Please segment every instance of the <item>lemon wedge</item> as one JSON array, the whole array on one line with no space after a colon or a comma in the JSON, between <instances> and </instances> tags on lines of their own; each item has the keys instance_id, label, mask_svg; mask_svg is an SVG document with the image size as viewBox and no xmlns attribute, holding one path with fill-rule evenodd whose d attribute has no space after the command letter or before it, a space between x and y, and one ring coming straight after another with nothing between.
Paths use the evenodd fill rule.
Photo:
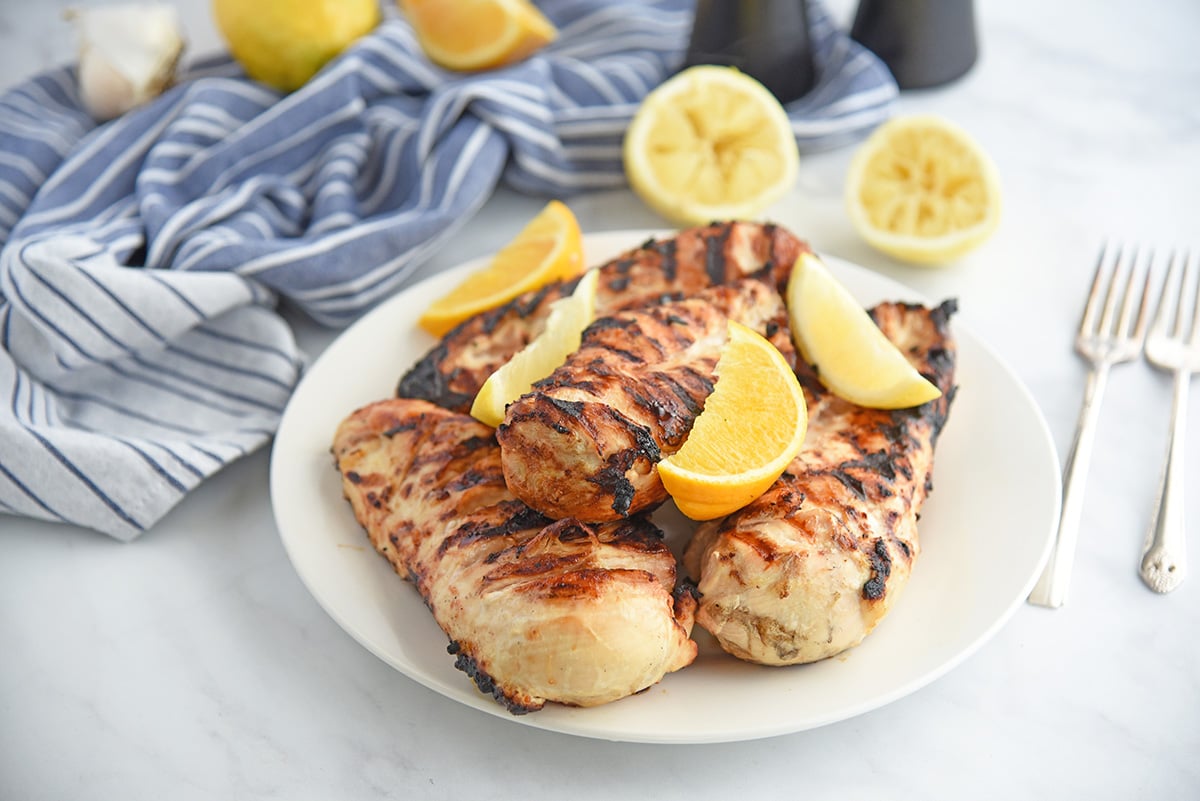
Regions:
<instances>
[{"instance_id":1,"label":"lemon wedge","mask_svg":"<svg viewBox=\"0 0 1200 801\"><path fill-rule=\"evenodd\" d=\"M777 348L753 330L736 322L729 322L729 339L719 356L716 384L681 449L657 464L659 476L682 514L696 520L714 519L731 513L761 496L782 473L801 449L807 428L807 410L802 389L792 369Z\"/></svg>"},{"instance_id":2,"label":"lemon wedge","mask_svg":"<svg viewBox=\"0 0 1200 801\"><path fill-rule=\"evenodd\" d=\"M506 406L529 391L535 382L549 375L566 361L569 355L579 348L583 331L594 319L599 272L593 269L583 275L572 294L553 302L544 330L507 362L489 376L474 400L469 414L484 423L495 428L504 420Z\"/></svg>"},{"instance_id":3,"label":"lemon wedge","mask_svg":"<svg viewBox=\"0 0 1200 801\"><path fill-rule=\"evenodd\" d=\"M400 0L399 5L413 26L418 42L431 61L446 68L461 71L473 71L496 68L522 60L555 39L558 35L555 27L529 0Z\"/></svg>"},{"instance_id":4,"label":"lemon wedge","mask_svg":"<svg viewBox=\"0 0 1200 801\"><path fill-rule=\"evenodd\" d=\"M788 117L778 100L759 82L733 68L703 65L690 68L664 82L644 98L631 122L623 143L624 167L632 189L655 211L679 224L703 224L713 220L755 217L793 185L798 169L798 148Z\"/></svg>"},{"instance_id":5,"label":"lemon wedge","mask_svg":"<svg viewBox=\"0 0 1200 801\"><path fill-rule=\"evenodd\" d=\"M945 119L931 115L911 115L892 119L878 128L857 150L851 164L846 183L847 210L855 228L871 246L898 259L916 264L942 264L954 261L980 245L993 233L1000 220L1001 192L997 168L982 148L965 130Z\"/></svg>"},{"instance_id":6,"label":"lemon wedge","mask_svg":"<svg viewBox=\"0 0 1200 801\"><path fill-rule=\"evenodd\" d=\"M806 252L797 261L787 286L787 302L793 338L802 356L815 367L820 382L836 395L858 405L871 408L894 409L912 407L940 397L941 391L918 372L895 345L882 333L866 311L842 284L838 282L818 257Z\"/></svg>"},{"instance_id":7,"label":"lemon wedge","mask_svg":"<svg viewBox=\"0 0 1200 801\"><path fill-rule=\"evenodd\" d=\"M583 260L582 234L575 216L567 206L559 201L550 201L523 229L480 270L473 273L447 294L435 301L417 321L420 326L435 336L441 336L463 321L478 313L505 303L523 292L537 288L551 281L573 277L582 270Z\"/></svg>"}]
</instances>

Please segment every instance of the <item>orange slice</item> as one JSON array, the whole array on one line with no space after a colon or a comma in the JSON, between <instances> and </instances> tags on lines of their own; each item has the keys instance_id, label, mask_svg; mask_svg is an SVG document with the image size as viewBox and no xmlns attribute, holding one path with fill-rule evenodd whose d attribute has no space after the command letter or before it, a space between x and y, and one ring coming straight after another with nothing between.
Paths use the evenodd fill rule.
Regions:
<instances>
[{"instance_id":1,"label":"orange slice","mask_svg":"<svg viewBox=\"0 0 1200 801\"><path fill-rule=\"evenodd\" d=\"M558 31L529 0L400 0L400 5L412 25L422 48L431 61L445 68L461 71L473 71L495 68L520 61L555 39Z\"/></svg>"},{"instance_id":2,"label":"orange slice","mask_svg":"<svg viewBox=\"0 0 1200 801\"><path fill-rule=\"evenodd\" d=\"M717 367L718 380L681 450L657 464L660 479L682 513L697 521L726 516L756 499L774 483L801 449L807 428L807 409L800 383L780 352L765 338L740 323L729 322L729 340L722 351Z\"/></svg>"},{"instance_id":3,"label":"orange slice","mask_svg":"<svg viewBox=\"0 0 1200 801\"><path fill-rule=\"evenodd\" d=\"M418 320L420 326L435 336L442 336L461 322L483 311L500 305L525 292L552 281L572 277L581 271L583 263L582 235L575 216L567 206L559 201L550 201L485 267L469 276L449 293L435 301Z\"/></svg>"}]
</instances>

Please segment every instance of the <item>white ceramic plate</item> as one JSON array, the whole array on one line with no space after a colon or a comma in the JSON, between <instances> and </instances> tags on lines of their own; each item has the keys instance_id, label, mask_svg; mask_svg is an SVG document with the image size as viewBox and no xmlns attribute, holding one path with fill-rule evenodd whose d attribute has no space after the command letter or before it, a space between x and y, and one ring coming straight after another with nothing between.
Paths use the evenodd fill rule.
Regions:
<instances>
[{"instance_id":1,"label":"white ceramic plate","mask_svg":"<svg viewBox=\"0 0 1200 801\"><path fill-rule=\"evenodd\" d=\"M702 652L694 664L638 695L598 708L576 709L550 704L541 711L516 718L479 692L446 652L447 641L411 584L400 579L370 546L343 496L329 448L337 423L358 406L392 395L399 376L434 343L414 322L429 301L449 290L478 261L436 276L401 293L358 321L329 346L304 377L285 412L272 452L271 500L283 542L298 574L323 608L357 641L405 675L456 701L529 726L609 740L680 743L744 740L813 728L872 710L917 690L956 666L997 631L1026 598L1049 551L1060 504L1060 469L1048 429L1029 393L1007 367L960 322L953 327L959 345L958 394L936 452L935 489L923 510L920 527L922 551L908 586L894 610L858 648L820 663L784 668L753 666L723 654L699 627L694 631ZM854 265L830 258L830 268L866 306L887 299L929 302L903 286ZM595 264L645 240L651 232L629 231L586 236L587 262ZM683 519L669 507L656 516L671 537L687 536Z\"/></svg>"}]
</instances>

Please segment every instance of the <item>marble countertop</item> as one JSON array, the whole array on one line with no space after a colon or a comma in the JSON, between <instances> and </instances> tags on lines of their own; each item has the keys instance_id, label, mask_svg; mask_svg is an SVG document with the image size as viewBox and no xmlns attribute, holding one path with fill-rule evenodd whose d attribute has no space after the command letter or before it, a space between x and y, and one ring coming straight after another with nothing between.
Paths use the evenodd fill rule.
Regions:
<instances>
[{"instance_id":1,"label":"marble countertop","mask_svg":"<svg viewBox=\"0 0 1200 801\"><path fill-rule=\"evenodd\" d=\"M1115 370L1102 411L1070 600L1056 611L1024 605L981 649L934 683L883 708L814 730L735 744L664 746L613 743L550 733L461 706L409 680L361 647L324 613L301 583L283 550L268 501L268 449L249 456L210 480L138 541L125 546L89 531L0 516L0 799L77 799L654 798L1196 799L1200 785L1200 577L1165 597L1147 591L1136 572L1167 434L1170 378L1138 363ZM824 251L875 269L931 297L958 296L962 320L1011 366L1037 400L1061 454L1069 447L1086 372L1070 345L1096 254L1105 239L1200 249L1200 65L1194 48L1200 8L1193 0L1128 4L1017 0L977 3L982 55L971 73L949 87L902 94L899 111L944 113L974 133L1000 165L1006 202L1002 227L986 246L948 270L904 267L868 249L851 230L840 197L852 147L804 158L795 190L769 212ZM57 17L67 2L0 1L0 88L72 56L72 33ZM503 191L427 267L431 271L492 250L543 202ZM571 205L587 231L662 226L630 193L606 192L574 199ZM195 54L219 47L204 0L179 1ZM1186 446L1189 502L1200 497L1200 423L1195 423ZM299 341L315 356L332 333L298 322ZM1186 524L1193 549L1200 552L1200 512ZM829 3L846 20L852 1Z\"/></svg>"}]
</instances>

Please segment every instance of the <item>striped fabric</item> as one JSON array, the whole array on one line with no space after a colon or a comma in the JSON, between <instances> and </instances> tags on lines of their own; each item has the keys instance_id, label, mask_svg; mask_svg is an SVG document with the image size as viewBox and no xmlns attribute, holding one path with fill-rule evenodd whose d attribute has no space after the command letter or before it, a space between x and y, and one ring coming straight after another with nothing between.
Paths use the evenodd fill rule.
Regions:
<instances>
[{"instance_id":1,"label":"striped fabric","mask_svg":"<svg viewBox=\"0 0 1200 801\"><path fill-rule=\"evenodd\" d=\"M323 324L339 327L405 285L418 265L475 213L498 183L549 197L623 185L620 138L640 99L681 63L693 11L688 1L547 0L539 4L561 31L560 40L523 64L467 77L442 71L425 60L406 22L391 17L296 93L284 97L250 81L225 57L191 66L175 88L151 104L98 128L80 109L72 68L46 72L0 97L0 512L85 526L128 541L150 527L204 478L268 441L302 369L303 357L275 306L282 298ZM815 4L811 12L820 83L812 93L789 107L798 141L804 149L828 147L860 135L887 116L897 88L882 64L835 29L827 13Z\"/></svg>"}]
</instances>

